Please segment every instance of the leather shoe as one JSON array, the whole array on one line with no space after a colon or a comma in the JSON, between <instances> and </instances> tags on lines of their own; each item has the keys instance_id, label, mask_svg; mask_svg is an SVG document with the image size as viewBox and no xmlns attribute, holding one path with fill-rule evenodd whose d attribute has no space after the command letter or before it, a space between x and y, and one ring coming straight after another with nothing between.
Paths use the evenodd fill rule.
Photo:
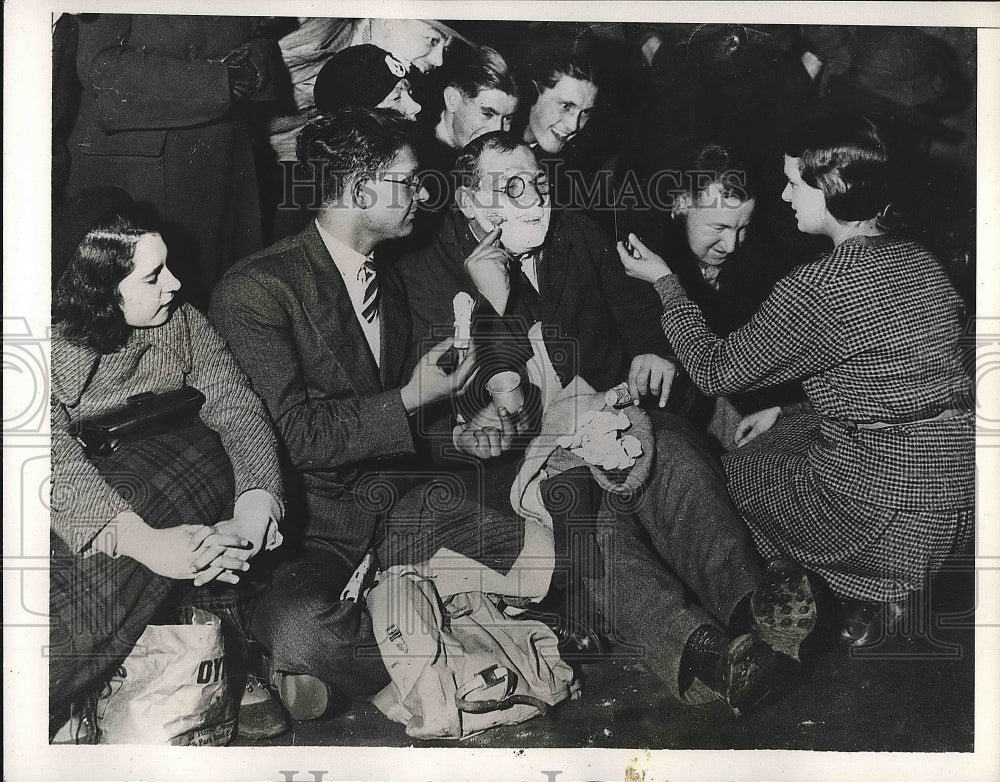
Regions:
<instances>
[{"instance_id":1,"label":"leather shoe","mask_svg":"<svg viewBox=\"0 0 1000 782\"><path fill-rule=\"evenodd\" d=\"M237 732L242 737L252 739L272 738L283 734L291 728L289 718L281 704L262 680L249 674L239 709Z\"/></svg>"},{"instance_id":2,"label":"leather shoe","mask_svg":"<svg viewBox=\"0 0 1000 782\"><path fill-rule=\"evenodd\" d=\"M595 662L607 655L611 644L602 634L578 621L570 620L551 612L529 608L518 614L515 618L536 620L546 625L556 637L558 650L561 658L568 662Z\"/></svg>"},{"instance_id":3,"label":"leather shoe","mask_svg":"<svg viewBox=\"0 0 1000 782\"><path fill-rule=\"evenodd\" d=\"M271 676L272 683L277 690L282 703L294 721L306 721L337 716L349 707L350 701L333 686L319 678L308 674L299 674L274 670Z\"/></svg>"},{"instance_id":4,"label":"leather shoe","mask_svg":"<svg viewBox=\"0 0 1000 782\"><path fill-rule=\"evenodd\" d=\"M796 661L800 661L799 648L816 627L817 619L817 607L811 584L804 568L788 560L774 559L765 568L760 586L752 593L750 605L753 620L752 633L772 649Z\"/></svg>"},{"instance_id":5,"label":"leather shoe","mask_svg":"<svg viewBox=\"0 0 1000 782\"><path fill-rule=\"evenodd\" d=\"M858 648L872 645L881 640L897 626L907 613L907 601L881 603L847 599L842 601L839 634L838 640L840 644Z\"/></svg>"},{"instance_id":6,"label":"leather shoe","mask_svg":"<svg viewBox=\"0 0 1000 782\"><path fill-rule=\"evenodd\" d=\"M781 657L766 644L748 633L731 639L721 630L711 625L704 625L696 629L686 644L681 666L702 681L730 708L736 717L741 717L758 707L772 694L782 688L782 672Z\"/></svg>"}]
</instances>

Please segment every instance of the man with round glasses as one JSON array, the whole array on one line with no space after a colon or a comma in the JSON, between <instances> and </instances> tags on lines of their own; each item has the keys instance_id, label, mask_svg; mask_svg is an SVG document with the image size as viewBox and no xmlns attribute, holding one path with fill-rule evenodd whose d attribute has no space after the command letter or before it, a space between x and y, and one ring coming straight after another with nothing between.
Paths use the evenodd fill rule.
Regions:
<instances>
[{"instance_id":1,"label":"man with round glasses","mask_svg":"<svg viewBox=\"0 0 1000 782\"><path fill-rule=\"evenodd\" d=\"M593 222L572 210L552 210L546 180L532 150L521 139L503 132L482 135L464 148L455 165L459 185L454 208L429 246L411 252L400 265L414 324L411 364L424 344L452 323L452 299L462 291L474 298L472 331L480 382L500 369L513 369L523 375L533 352L527 331L535 326L560 386L578 375L602 392L626 379L634 398L650 400L656 452L651 474L635 504L615 512L595 487L586 467L566 471L541 481L541 496L553 520L558 570L554 582L565 594L543 608L563 614L556 628L563 651L600 647L600 637L590 632L591 619L650 667L678 699L697 703L719 697L738 715L757 705L774 688L784 666L756 628L755 595L774 594L776 579L794 577L773 567L763 572L746 526L728 495L721 465L702 434L684 417L667 411L676 370L655 309L645 308L613 256L610 241ZM511 428L531 427L526 415L503 416L474 383L450 416L424 417L421 431L438 446L430 456L464 463L479 485L494 490L497 506L506 499L521 455ZM572 610L589 600L598 607L598 616ZM579 544L588 534L601 552L594 566L594 546Z\"/></svg>"},{"instance_id":2,"label":"man with round glasses","mask_svg":"<svg viewBox=\"0 0 1000 782\"><path fill-rule=\"evenodd\" d=\"M476 313L480 321L518 318L525 330L537 321L553 327L579 347L573 351L553 350L555 369L565 383L578 373L596 388L608 388L627 378L636 397L654 394L663 407L669 400L675 368L667 341L660 336L658 307L636 310L632 284L608 254L610 244L595 224L571 210L552 210L547 176L529 146L510 133L493 132L477 137L463 149L456 162L454 176L458 185L452 211L429 246L411 251L400 266L410 296L417 337L429 336L434 326L451 322L452 297L463 289L478 299Z\"/></svg>"}]
</instances>

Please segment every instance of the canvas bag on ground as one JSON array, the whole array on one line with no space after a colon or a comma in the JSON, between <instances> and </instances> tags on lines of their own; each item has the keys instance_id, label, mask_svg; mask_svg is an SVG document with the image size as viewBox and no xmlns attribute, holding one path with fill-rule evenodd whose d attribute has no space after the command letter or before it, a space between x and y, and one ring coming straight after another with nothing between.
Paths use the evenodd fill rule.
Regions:
<instances>
[{"instance_id":1,"label":"canvas bag on ground","mask_svg":"<svg viewBox=\"0 0 1000 782\"><path fill-rule=\"evenodd\" d=\"M133 650L115 673L98 700L97 715L101 744L156 744L222 746L231 740L235 722L235 706L228 690L221 621L215 615L199 609L188 609L183 619L190 619L190 624L147 626Z\"/></svg>"},{"instance_id":2,"label":"canvas bag on ground","mask_svg":"<svg viewBox=\"0 0 1000 782\"><path fill-rule=\"evenodd\" d=\"M406 734L415 738L461 738L498 725L519 723L545 712L548 707L580 694L572 669L559 657L556 636L543 623L532 620L511 620L482 592L459 593L442 602L432 581L403 568L393 568L382 574L367 599L377 643L392 681L372 701L388 718L406 725Z\"/></svg>"}]
</instances>

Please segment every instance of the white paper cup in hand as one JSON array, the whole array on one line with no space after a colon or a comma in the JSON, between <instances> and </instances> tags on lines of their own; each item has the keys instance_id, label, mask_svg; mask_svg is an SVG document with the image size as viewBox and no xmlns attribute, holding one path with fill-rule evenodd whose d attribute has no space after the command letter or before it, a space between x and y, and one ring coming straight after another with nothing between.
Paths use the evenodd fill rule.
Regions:
<instances>
[{"instance_id":1,"label":"white paper cup in hand","mask_svg":"<svg viewBox=\"0 0 1000 782\"><path fill-rule=\"evenodd\" d=\"M512 414L521 410L525 402L521 384L521 376L515 371L505 371L493 375L487 383L486 387L498 409L502 407Z\"/></svg>"}]
</instances>

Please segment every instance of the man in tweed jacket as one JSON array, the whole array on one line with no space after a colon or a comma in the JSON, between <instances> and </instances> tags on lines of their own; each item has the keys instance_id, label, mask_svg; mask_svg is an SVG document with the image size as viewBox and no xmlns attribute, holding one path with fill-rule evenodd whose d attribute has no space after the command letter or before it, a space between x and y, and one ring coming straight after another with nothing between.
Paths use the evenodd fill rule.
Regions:
<instances>
[{"instance_id":1,"label":"man in tweed jacket","mask_svg":"<svg viewBox=\"0 0 1000 782\"><path fill-rule=\"evenodd\" d=\"M511 513L488 512L461 496L445 503L434 492L447 491L448 476L420 475L412 458L415 446L410 417L416 410L460 390L472 371L469 359L449 374L437 364L449 343L430 349L407 378L403 367L409 339L409 319L402 290L390 269L371 270L371 255L383 241L409 235L418 204L427 194L414 180L417 163L411 140L412 127L389 111L353 109L307 126L299 140L304 157L323 167L323 204L314 222L303 231L232 267L215 291L210 314L266 404L278 431L288 466L289 538L296 537L299 549L276 566L272 592L250 617L251 632L273 654L278 689L294 718L309 719L328 711L336 691L352 696L370 695L389 681L372 638L370 619L354 600L338 599L354 570L377 542L382 566L427 560L446 539L449 549L487 564L493 572L508 573L522 548L523 524Z\"/></svg>"}]
</instances>

